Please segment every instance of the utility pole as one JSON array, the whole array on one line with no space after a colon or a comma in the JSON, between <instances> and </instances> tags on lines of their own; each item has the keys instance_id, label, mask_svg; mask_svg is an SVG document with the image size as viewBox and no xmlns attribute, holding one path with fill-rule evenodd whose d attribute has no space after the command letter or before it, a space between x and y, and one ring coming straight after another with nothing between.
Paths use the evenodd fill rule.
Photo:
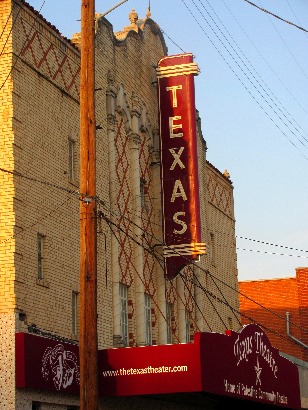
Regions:
<instances>
[{"instance_id":1,"label":"utility pole","mask_svg":"<svg viewBox=\"0 0 308 410\"><path fill-rule=\"evenodd\" d=\"M98 352L97 329L97 225L96 198L96 132L95 109L95 0L82 0L81 9L81 62L80 85L80 191L82 195L80 205L80 341L79 345L80 365L80 410L98 410L98 383L97 358Z\"/></svg>"}]
</instances>

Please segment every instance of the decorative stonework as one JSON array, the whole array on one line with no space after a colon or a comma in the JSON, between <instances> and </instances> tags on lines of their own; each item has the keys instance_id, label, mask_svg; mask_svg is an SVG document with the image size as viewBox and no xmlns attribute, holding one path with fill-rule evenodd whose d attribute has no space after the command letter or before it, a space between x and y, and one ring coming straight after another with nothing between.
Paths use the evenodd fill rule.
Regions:
<instances>
[{"instance_id":1,"label":"decorative stonework","mask_svg":"<svg viewBox=\"0 0 308 410\"><path fill-rule=\"evenodd\" d=\"M210 174L209 173L207 183L208 197L210 202L219 209L230 217L233 217L233 215L232 191L226 187Z\"/></svg>"},{"instance_id":2,"label":"decorative stonework","mask_svg":"<svg viewBox=\"0 0 308 410\"><path fill-rule=\"evenodd\" d=\"M79 99L79 84L80 64L78 52L69 51L63 39L52 35L43 25L33 24L30 15L23 13L20 20L22 32L21 39L23 45L20 54L20 58L24 59L28 63L43 74L56 85L77 99Z\"/></svg>"},{"instance_id":3,"label":"decorative stonework","mask_svg":"<svg viewBox=\"0 0 308 410\"><path fill-rule=\"evenodd\" d=\"M116 170L117 182L117 210L114 210L118 216L117 225L122 228L118 231L117 236L120 247L119 250L118 260L120 268L120 282L128 285L129 287L133 282L133 246L132 242L129 238L131 232L133 228L132 225L130 208L132 200L132 194L130 184L129 150L128 145L129 141L127 137L124 128L123 118L118 118L117 122L115 140Z\"/></svg>"},{"instance_id":4,"label":"decorative stonework","mask_svg":"<svg viewBox=\"0 0 308 410\"><path fill-rule=\"evenodd\" d=\"M129 141L133 143L134 145L139 146L141 143L141 137L137 134L131 132L127 137L128 137Z\"/></svg>"},{"instance_id":5,"label":"decorative stonework","mask_svg":"<svg viewBox=\"0 0 308 410\"><path fill-rule=\"evenodd\" d=\"M138 19L138 15L133 8L129 15L129 19L131 23L131 25L124 29L130 30L133 30L138 31L137 21Z\"/></svg>"},{"instance_id":6,"label":"decorative stonework","mask_svg":"<svg viewBox=\"0 0 308 410\"><path fill-rule=\"evenodd\" d=\"M128 16L131 24L129 26L125 26L122 31L116 32L115 35L116 39L121 41L125 40L129 32L133 32L138 33L139 31L144 29L145 20L146 22L148 18L149 20L151 16L150 8L149 7L146 13L146 18L140 19L138 19L138 15L135 10L136 9L132 9Z\"/></svg>"}]
</instances>

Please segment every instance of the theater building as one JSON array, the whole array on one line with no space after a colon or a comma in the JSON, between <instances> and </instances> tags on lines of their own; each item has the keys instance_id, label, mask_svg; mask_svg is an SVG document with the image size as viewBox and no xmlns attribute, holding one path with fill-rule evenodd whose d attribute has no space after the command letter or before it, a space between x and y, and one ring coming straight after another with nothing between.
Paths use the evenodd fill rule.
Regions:
<instances>
[{"instance_id":1,"label":"theater building","mask_svg":"<svg viewBox=\"0 0 308 410\"><path fill-rule=\"evenodd\" d=\"M271 407L299 408L298 373L295 367L279 355L262 330L254 325L242 329L239 308L233 193L233 185L227 172L222 173L206 160L207 146L201 130L201 122L194 104L194 76L198 75L198 63L191 54L169 56L162 33L148 11L145 18L140 20L133 9L127 27L116 33L106 18L97 13L95 25L96 183L97 223L97 302L100 409L153 407L186 409L192 406L214 409L235 403L238 408L263 408ZM24 0L0 0L0 120L0 318L0 408L15 409L67 410L78 409L79 370L78 365L80 282L79 278L80 236L80 129L80 33L68 40ZM240 340L254 341L247 360L241 361ZM285 374L293 377L292 387L285 382ZM260 379L261 366L264 370L264 379ZM192 103L185 105L187 95ZM266 359L265 348L272 360Z\"/></svg>"},{"instance_id":2,"label":"theater building","mask_svg":"<svg viewBox=\"0 0 308 410\"><path fill-rule=\"evenodd\" d=\"M297 267L294 277L289 277L272 279L243 281L239 282L241 319L243 325L254 322L265 328L268 326L271 331L266 333L272 345L276 347L282 354L297 364L299 371L300 377L302 408L308 408L308 333L307 329L308 321L308 285L308 267Z\"/></svg>"}]
</instances>

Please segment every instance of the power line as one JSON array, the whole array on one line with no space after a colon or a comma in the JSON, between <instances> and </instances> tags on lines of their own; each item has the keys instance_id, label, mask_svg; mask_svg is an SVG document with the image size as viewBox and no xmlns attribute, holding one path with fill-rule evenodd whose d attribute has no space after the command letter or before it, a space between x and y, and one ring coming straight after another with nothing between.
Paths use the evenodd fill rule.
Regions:
<instances>
[{"instance_id":1,"label":"power line","mask_svg":"<svg viewBox=\"0 0 308 410\"><path fill-rule=\"evenodd\" d=\"M205 270L199 266L195 263L194 262L191 264L201 271L209 274L215 279L225 286L226 286L230 289L231 289L236 292L240 293L240 292L232 287L222 280L218 278L212 274L207 270ZM156 238L156 239L162 246L165 245L161 242ZM132 221L131 220L129 221L133 224L131 225L137 225ZM114 213L109 209L109 211L112 215ZM141 229L142 229L142 227L138 227ZM241 294L244 296L246 295ZM263 305L258 304L261 306ZM270 311L269 309L266 310ZM104 207L106 206L104 205L103 205ZM149 251L149 249L146 250ZM279 316L278 314L277 316Z\"/></svg>"},{"instance_id":2,"label":"power line","mask_svg":"<svg viewBox=\"0 0 308 410\"><path fill-rule=\"evenodd\" d=\"M274 255L285 256L300 258L308 259L308 256L295 255L291 254L287 254L272 252L261 250L248 249L244 248L237 247L236 249L239 250L250 251L248 252L262 253Z\"/></svg>"},{"instance_id":3,"label":"power line","mask_svg":"<svg viewBox=\"0 0 308 410\"><path fill-rule=\"evenodd\" d=\"M115 227L125 235L126 235L135 243L140 246L147 252L153 253L152 252L152 250L146 248L136 239L131 235L128 234L124 229L120 227L110 220L100 211L98 213L98 217L104 219L105 221L108 225L112 233L120 245L121 245L119 239L114 231L112 227ZM166 323L169 325L166 317L161 310L159 306L154 297L154 295L149 292L151 299L157 308L159 312L162 316ZM140 275L137 269L133 269L141 281L144 287L145 288L146 288L144 280ZM174 336L176 337L178 342L180 343L180 341L176 335Z\"/></svg>"},{"instance_id":4,"label":"power line","mask_svg":"<svg viewBox=\"0 0 308 410\"><path fill-rule=\"evenodd\" d=\"M255 250L252 250L244 249L251 252L256 252ZM290 256L296 256L294 255L287 255ZM243 249L239 248L237 248L241 250ZM258 252L262 252L263 251L258 251ZM280 255L283 256L283 254ZM297 255L296 257L298 257Z\"/></svg>"},{"instance_id":5,"label":"power line","mask_svg":"<svg viewBox=\"0 0 308 410\"><path fill-rule=\"evenodd\" d=\"M32 177L26 175L16 171L11 171L0 167L0 171L34 182L47 186L51 188L54 188L75 196L81 198L86 194L82 194L79 190L73 190L65 187ZM275 244L273 243L250 238L241 236L235 236L238 238L248 240L254 242L272 246L279 247L296 251L308 253L308 251L288 246ZM251 250L243 248L237 248L235 249L243 250L251 252L256 252L263 253L276 254L280 256L288 256L308 258L306 256L290 255L274 253L269 252L260 250ZM146 234L149 234L149 232L145 231ZM155 225L161 226L155 223L153 224ZM95 200L97 198L91 198ZM102 200L101 204L104 202ZM16 236L14 235L12 238Z\"/></svg>"},{"instance_id":6,"label":"power line","mask_svg":"<svg viewBox=\"0 0 308 410\"><path fill-rule=\"evenodd\" d=\"M234 312L241 314L241 312L232 307L223 294L221 288L220 290L216 282L217 281L222 285L227 287L237 293L242 295L244 297L249 299L260 307L264 309L278 317L284 320L284 318L250 298L243 294L233 287L209 272L209 271L202 268L193 262L192 265L195 269L199 270L204 273L209 274L215 284L215 285L222 297L222 299L220 299L202 286L198 278L195 277L195 279L197 286L217 301L219 301L230 308ZM142 247L145 251L150 253L156 260L160 260L163 264L163 257L159 258L159 257L151 247L146 248L144 245L131 235L120 227L114 222L112 222L104 213L97 215L104 218L110 227L110 224L116 227L125 235L126 235L138 245ZM27 177L19 173L17 173L19 177L23 177L33 182L44 184L49 187L59 189L75 196L76 192L57 185L48 183L45 181L41 181L31 177ZM95 199L99 205L105 208L112 214L111 209L106 208L105 201L103 201L98 197L92 199ZM0 167L0 171L5 172L14 173L11 171L7 171ZM292 323L294 326L306 331L307 330L298 326L294 323ZM163 243L156 238L155 238L158 243L163 247ZM226 328L227 326L223 321L220 315L218 315ZM134 222L129 219L132 225L136 225ZM159 311L163 316L167 320L164 316L159 307L158 306ZM268 327L267 330L274 332ZM80 194L78 196L80 201L81 199ZM197 308L201 310L199 306L195 306ZM142 226L138 228L142 230ZM215 309L216 313L218 314L217 310ZM181 302L185 305L183 301ZM280 336L284 338L281 334ZM260 326L264 327L263 325Z\"/></svg>"},{"instance_id":7,"label":"power line","mask_svg":"<svg viewBox=\"0 0 308 410\"><path fill-rule=\"evenodd\" d=\"M223 285L227 287L231 290L240 294L245 297L246 297L261 307L274 314L278 317L284 320L284 318L283 318L274 312L267 308L266 308L257 302L253 301L253 300L232 287L232 286L227 284L227 283L216 276L210 273L209 271L202 268L196 264L197 263L192 262L192 265L202 272L211 275L212 279L214 279L219 282ZM224 301L223 302L231 308L231 306L224 297ZM147 252L151 252L151 250L150 249L146 249ZM137 225L132 221L130 222L134 225ZM110 209L109 211L112 213L112 212ZM302 328L300 328L303 330L306 330ZM161 244L162 245L163 245L162 241ZM142 229L141 227L138 228ZM240 313L240 311L237 312Z\"/></svg>"},{"instance_id":8,"label":"power line","mask_svg":"<svg viewBox=\"0 0 308 410\"><path fill-rule=\"evenodd\" d=\"M249 83L259 95L261 98L274 113L287 129L305 148L308 148L303 141L302 142L289 125L282 117L280 113L285 117L285 115L265 90L260 84L244 62L241 57L236 51L217 23L205 8L204 4L200 2L201 5L214 23L216 27L230 47L228 48L207 19L201 11L194 0L192 1L202 18L207 24L223 47ZM285 137L300 153L307 161L308 158L294 142L290 139L288 135L271 115L258 100L253 93L248 87L216 46L213 41L187 4L185 0L181 0L195 21L199 26L208 39L233 73L247 91L262 110ZM240 61L248 71L248 74L237 60L238 57ZM230 51L230 48L236 54L236 58ZM303 136L299 133L301 138ZM253 82L256 81L257 85ZM298 133L299 130L295 129ZM259 86L261 90L260 92Z\"/></svg>"},{"instance_id":9,"label":"power line","mask_svg":"<svg viewBox=\"0 0 308 410\"><path fill-rule=\"evenodd\" d=\"M272 20L270 18L270 21L278 35L286 48L291 56L292 56L293 60L294 60L301 71L303 75L307 80L308 78L306 74L302 68L298 61L294 55L292 51L288 46L286 42L285 42L283 38L280 34Z\"/></svg>"},{"instance_id":10,"label":"power line","mask_svg":"<svg viewBox=\"0 0 308 410\"><path fill-rule=\"evenodd\" d=\"M39 181L32 178L28 178L30 179L34 182L39 182ZM225 298L223 298L226 305L227 304L228 306L228 303ZM51 186L55 188L56 186L52 184L50 185L49 183L49 186ZM145 249L142 243L139 243L139 245L143 247ZM21 174L17 173L14 175L21 176L19 175ZM127 235L127 232L124 232L125 235ZM59 188L58 185L57 188ZM78 193L80 196L79 192ZM94 198L97 199L99 198ZM71 191L70 193L72 193Z\"/></svg>"},{"instance_id":11,"label":"power line","mask_svg":"<svg viewBox=\"0 0 308 410\"><path fill-rule=\"evenodd\" d=\"M236 18L232 12L230 8L226 3L225 0L223 0L223 2L228 11L245 35L267 66L283 86L288 93L294 100L305 113L308 114L307 110L301 105L294 95L274 70L267 60L264 57L260 51L256 46L255 44L248 35L246 31L245 31L243 27ZM303 132L307 135L307 134L300 125L296 122L296 123Z\"/></svg>"},{"instance_id":12,"label":"power line","mask_svg":"<svg viewBox=\"0 0 308 410\"><path fill-rule=\"evenodd\" d=\"M62 186L48 182L49 181L42 180L32 177L26 175L14 170L13 171L4 169L0 167L0 171L7 173L14 176L23 178L28 180L34 182L53 188L69 193L80 197L81 196L86 194L81 194L78 190L74 190L62 187Z\"/></svg>"},{"instance_id":13,"label":"power line","mask_svg":"<svg viewBox=\"0 0 308 410\"><path fill-rule=\"evenodd\" d=\"M173 40L171 38L167 33L160 28L160 30L162 33L163 34L177 47L184 53L186 52Z\"/></svg>"},{"instance_id":14,"label":"power line","mask_svg":"<svg viewBox=\"0 0 308 410\"><path fill-rule=\"evenodd\" d=\"M244 56L248 62L252 70L257 74L259 79L263 82L275 100L286 112L291 119L296 125L294 127L299 134L300 138L303 135L300 133L303 132L307 135L307 134L303 129L291 115L278 99L270 89L263 79L257 72L254 67L245 56L244 52L241 49L239 54ZM303 110L303 111L308 112L302 106L295 98L294 96L278 76L276 73L265 59L254 43L252 41L241 25L232 13L230 9L226 4L224 1L224 4L227 9L239 26L251 43L266 64L271 70L278 79L283 85L288 92L297 103ZM307 143L308 141L306 138L302 137ZM296 128L297 127L301 128L301 132ZM232 38L231 34L228 32L230 38ZM288 117L284 114L283 114L286 119ZM289 119L290 124L292 124L290 120ZM235 40L233 40L235 44Z\"/></svg>"},{"instance_id":15,"label":"power line","mask_svg":"<svg viewBox=\"0 0 308 410\"><path fill-rule=\"evenodd\" d=\"M301 252L308 253L308 250L306 250L290 247L283 245L279 245L274 243L262 241L255 239L250 238L236 235L236 238L247 240L254 242L271 246L278 247L286 249L288 249Z\"/></svg>"},{"instance_id":16,"label":"power line","mask_svg":"<svg viewBox=\"0 0 308 410\"><path fill-rule=\"evenodd\" d=\"M267 10L260 7L248 0L243 0L246 2L262 11L269 14L274 17L280 20L297 28L306 32L308 32L308 30L305 29L293 23L282 18L275 14L270 12Z\"/></svg>"}]
</instances>

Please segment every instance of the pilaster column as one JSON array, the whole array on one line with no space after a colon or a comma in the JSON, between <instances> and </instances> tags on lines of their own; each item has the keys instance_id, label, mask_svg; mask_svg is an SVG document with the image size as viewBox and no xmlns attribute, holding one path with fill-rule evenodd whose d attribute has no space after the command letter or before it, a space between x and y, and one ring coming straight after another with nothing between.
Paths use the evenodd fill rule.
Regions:
<instances>
[{"instance_id":1,"label":"pilaster column","mask_svg":"<svg viewBox=\"0 0 308 410\"><path fill-rule=\"evenodd\" d=\"M136 342L137 346L141 346L145 345L145 320L144 297L144 291L143 258L143 249L141 245L142 239L141 201L140 182L140 168L139 159L141 138L139 134L139 120L141 112L137 102L137 98L134 93L132 97L131 123L132 131L128 136L130 144L131 186L133 199L132 208L133 229L135 241L138 242L133 244L134 248L134 265L135 273L134 277L135 285L135 302L136 324Z\"/></svg>"},{"instance_id":2,"label":"pilaster column","mask_svg":"<svg viewBox=\"0 0 308 410\"><path fill-rule=\"evenodd\" d=\"M210 331L210 329L205 327L204 319L201 313L205 311L203 304L204 300L203 296L204 296L203 292L201 288L202 284L204 287L205 285L204 281L201 285L200 270L200 269L196 268L198 269L194 269L194 276L197 278L194 278L194 286L195 302L195 306L196 312L195 310L196 324L199 330L202 331Z\"/></svg>"},{"instance_id":3,"label":"pilaster column","mask_svg":"<svg viewBox=\"0 0 308 410\"><path fill-rule=\"evenodd\" d=\"M180 343L186 343L186 326L185 313L185 309L184 300L185 302L184 294L185 286L183 280L179 274L176 278L176 284L178 296L177 311L178 333L179 344Z\"/></svg>"},{"instance_id":4,"label":"pilaster column","mask_svg":"<svg viewBox=\"0 0 308 410\"><path fill-rule=\"evenodd\" d=\"M159 140L159 129L153 129L153 150L151 153L151 164L153 187L153 198L152 198L154 210L154 233L156 241L154 250L161 262L156 261L157 283L157 301L159 309L162 314L158 314L158 344L167 344L167 333L166 310L166 286L163 267L162 269L163 261L162 245L163 241L162 222L161 191L160 161Z\"/></svg>"},{"instance_id":5,"label":"pilaster column","mask_svg":"<svg viewBox=\"0 0 308 410\"><path fill-rule=\"evenodd\" d=\"M108 87L106 92L107 114L107 126L108 148L109 174L109 198L111 211L109 219L114 220L113 212L116 212L116 189L117 185L116 176L115 137L115 127L116 119L115 115L116 99L117 92L112 74L109 71L108 76ZM118 243L114 235L111 233L111 264L112 286L113 321L113 343L114 347L119 347L123 345L120 326L120 319L121 311L119 289L119 282Z\"/></svg>"}]
</instances>

